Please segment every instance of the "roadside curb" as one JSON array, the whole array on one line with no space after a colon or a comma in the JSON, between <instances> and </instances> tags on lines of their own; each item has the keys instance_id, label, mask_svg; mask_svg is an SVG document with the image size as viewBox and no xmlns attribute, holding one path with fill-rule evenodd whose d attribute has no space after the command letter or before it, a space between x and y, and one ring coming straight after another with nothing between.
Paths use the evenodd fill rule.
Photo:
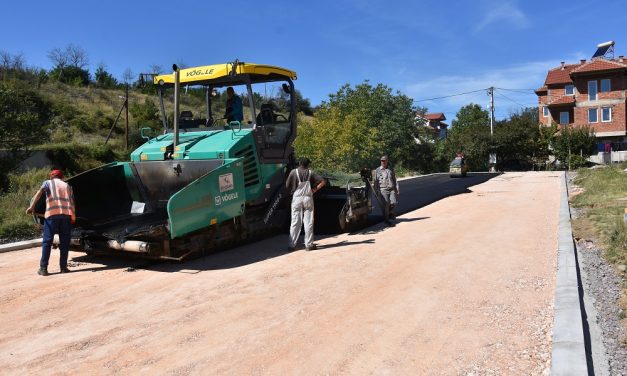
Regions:
<instances>
[{"instance_id":1,"label":"roadside curb","mask_svg":"<svg viewBox=\"0 0 627 376\"><path fill-rule=\"evenodd\" d=\"M17 242L0 245L0 253L14 251L31 248L41 246L42 242L42 238L38 238L40 239L35 239Z\"/></svg>"},{"instance_id":2,"label":"roadside curb","mask_svg":"<svg viewBox=\"0 0 627 376\"><path fill-rule=\"evenodd\" d=\"M568 201L567 181L567 175L563 172L561 183L561 195L560 206L557 274L554 303L554 318L551 365L551 375L587 375L588 373L579 290L577 265L574 240L572 233L570 209Z\"/></svg>"}]
</instances>

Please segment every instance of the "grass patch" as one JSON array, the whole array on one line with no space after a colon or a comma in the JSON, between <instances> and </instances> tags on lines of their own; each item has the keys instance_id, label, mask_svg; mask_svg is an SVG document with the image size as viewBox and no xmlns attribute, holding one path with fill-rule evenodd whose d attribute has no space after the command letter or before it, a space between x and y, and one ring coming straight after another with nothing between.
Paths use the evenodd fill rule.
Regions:
<instances>
[{"instance_id":1,"label":"grass patch","mask_svg":"<svg viewBox=\"0 0 627 376\"><path fill-rule=\"evenodd\" d=\"M40 235L40 230L34 223L30 215L24 213L29 204L31 199L40 187L43 181L48 178L49 169L34 169L27 172L19 174L9 174L9 188L7 192L0 196L0 243L39 237Z\"/></svg>"},{"instance_id":2,"label":"grass patch","mask_svg":"<svg viewBox=\"0 0 627 376\"><path fill-rule=\"evenodd\" d=\"M619 302L623 312L618 316L624 326L627 330L627 320L625 314L627 310L627 273L623 270L627 264L627 226L624 222L623 218L627 204L627 172L623 171L627 168L627 162L620 165L594 169L579 169L574 184L584 189L583 192L574 197L571 204L575 207L584 209L585 215L573 220L573 232L577 237L595 240L604 251L604 258L615 265L622 278L622 295Z\"/></svg>"},{"instance_id":3,"label":"grass patch","mask_svg":"<svg viewBox=\"0 0 627 376\"><path fill-rule=\"evenodd\" d=\"M622 171L627 167L627 162L621 165L595 169L585 169L579 170L574 183L585 190L571 201L573 206L585 209L586 216L574 221L574 230L580 237L593 238L597 240L605 251L605 256L607 260L616 265L627 264L627 227L623 221L624 211L627 206L627 172Z\"/></svg>"}]
</instances>

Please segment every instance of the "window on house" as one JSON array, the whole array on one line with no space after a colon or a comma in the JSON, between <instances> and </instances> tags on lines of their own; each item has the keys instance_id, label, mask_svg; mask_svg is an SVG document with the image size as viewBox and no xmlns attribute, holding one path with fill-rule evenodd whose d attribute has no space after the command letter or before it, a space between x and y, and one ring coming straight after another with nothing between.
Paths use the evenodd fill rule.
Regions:
<instances>
[{"instance_id":1,"label":"window on house","mask_svg":"<svg viewBox=\"0 0 627 376\"><path fill-rule=\"evenodd\" d=\"M549 115L549 110L547 106L543 106L543 117L548 117Z\"/></svg>"},{"instance_id":2,"label":"window on house","mask_svg":"<svg viewBox=\"0 0 627 376\"><path fill-rule=\"evenodd\" d=\"M594 123L598 122L598 113L597 108L590 108L592 109L588 109L588 122L590 123Z\"/></svg>"},{"instance_id":3,"label":"window on house","mask_svg":"<svg viewBox=\"0 0 627 376\"><path fill-rule=\"evenodd\" d=\"M594 81L588 81L588 100L597 100L597 82L596 80Z\"/></svg>"},{"instance_id":4,"label":"window on house","mask_svg":"<svg viewBox=\"0 0 627 376\"><path fill-rule=\"evenodd\" d=\"M611 91L611 80L609 79L602 79L601 81L601 85L600 92L607 92Z\"/></svg>"},{"instance_id":5,"label":"window on house","mask_svg":"<svg viewBox=\"0 0 627 376\"><path fill-rule=\"evenodd\" d=\"M565 88L565 95L574 95L574 85L566 85Z\"/></svg>"},{"instance_id":6,"label":"window on house","mask_svg":"<svg viewBox=\"0 0 627 376\"><path fill-rule=\"evenodd\" d=\"M570 123L569 118L569 112L565 111L567 112L560 112L559 119L560 124L568 124Z\"/></svg>"},{"instance_id":7,"label":"window on house","mask_svg":"<svg viewBox=\"0 0 627 376\"><path fill-rule=\"evenodd\" d=\"M603 107L602 110L602 122L610 122L612 119L612 108L610 107Z\"/></svg>"}]
</instances>

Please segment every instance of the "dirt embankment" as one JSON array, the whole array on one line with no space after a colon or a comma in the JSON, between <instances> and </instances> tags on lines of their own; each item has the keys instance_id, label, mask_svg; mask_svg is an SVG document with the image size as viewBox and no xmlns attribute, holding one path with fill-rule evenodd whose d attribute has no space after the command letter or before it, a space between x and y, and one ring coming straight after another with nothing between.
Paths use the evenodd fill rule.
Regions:
<instances>
[{"instance_id":1,"label":"dirt embankment","mask_svg":"<svg viewBox=\"0 0 627 376\"><path fill-rule=\"evenodd\" d=\"M400 217L394 229L379 225L362 232L318 239L318 251L286 253L287 237L281 236L180 265L147 263L130 259L90 258L72 252L72 273L37 277L39 249L0 254L0 373L13 374L293 374L389 374L394 375L541 374L549 367L560 188L558 173L506 174L471 188L471 193L451 197ZM49 270L56 274L57 252L54 252Z\"/></svg>"}]
</instances>

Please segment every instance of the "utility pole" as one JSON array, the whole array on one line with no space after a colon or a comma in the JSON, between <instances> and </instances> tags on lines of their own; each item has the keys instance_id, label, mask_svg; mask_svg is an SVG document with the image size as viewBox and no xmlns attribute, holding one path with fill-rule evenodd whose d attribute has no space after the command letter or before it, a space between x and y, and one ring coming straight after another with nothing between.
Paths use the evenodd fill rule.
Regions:
<instances>
[{"instance_id":1,"label":"utility pole","mask_svg":"<svg viewBox=\"0 0 627 376\"><path fill-rule=\"evenodd\" d=\"M128 107L129 103L129 86L127 82L125 92L125 100L124 104L125 110L125 118L126 122L125 127L125 150L128 150L129 136L129 111Z\"/></svg>"},{"instance_id":2,"label":"utility pole","mask_svg":"<svg viewBox=\"0 0 627 376\"><path fill-rule=\"evenodd\" d=\"M119 96L120 99L124 99L122 106L121 106L117 116L109 131L104 144L107 144L112 134L112 132L116 125L122 113L122 110L126 109L126 120L125 137L126 141L125 142L125 147L128 151L128 83L126 86L125 97Z\"/></svg>"},{"instance_id":3,"label":"utility pole","mask_svg":"<svg viewBox=\"0 0 627 376\"><path fill-rule=\"evenodd\" d=\"M489 87L487 92L490 97L490 130L491 138L493 137L494 129L494 87ZM489 172L496 172L495 168L496 160L496 153L490 153L489 158Z\"/></svg>"},{"instance_id":4,"label":"utility pole","mask_svg":"<svg viewBox=\"0 0 627 376\"><path fill-rule=\"evenodd\" d=\"M490 87L489 89L488 87L488 94L490 97L490 126L491 136L493 136L493 132L494 114L494 87Z\"/></svg>"}]
</instances>

